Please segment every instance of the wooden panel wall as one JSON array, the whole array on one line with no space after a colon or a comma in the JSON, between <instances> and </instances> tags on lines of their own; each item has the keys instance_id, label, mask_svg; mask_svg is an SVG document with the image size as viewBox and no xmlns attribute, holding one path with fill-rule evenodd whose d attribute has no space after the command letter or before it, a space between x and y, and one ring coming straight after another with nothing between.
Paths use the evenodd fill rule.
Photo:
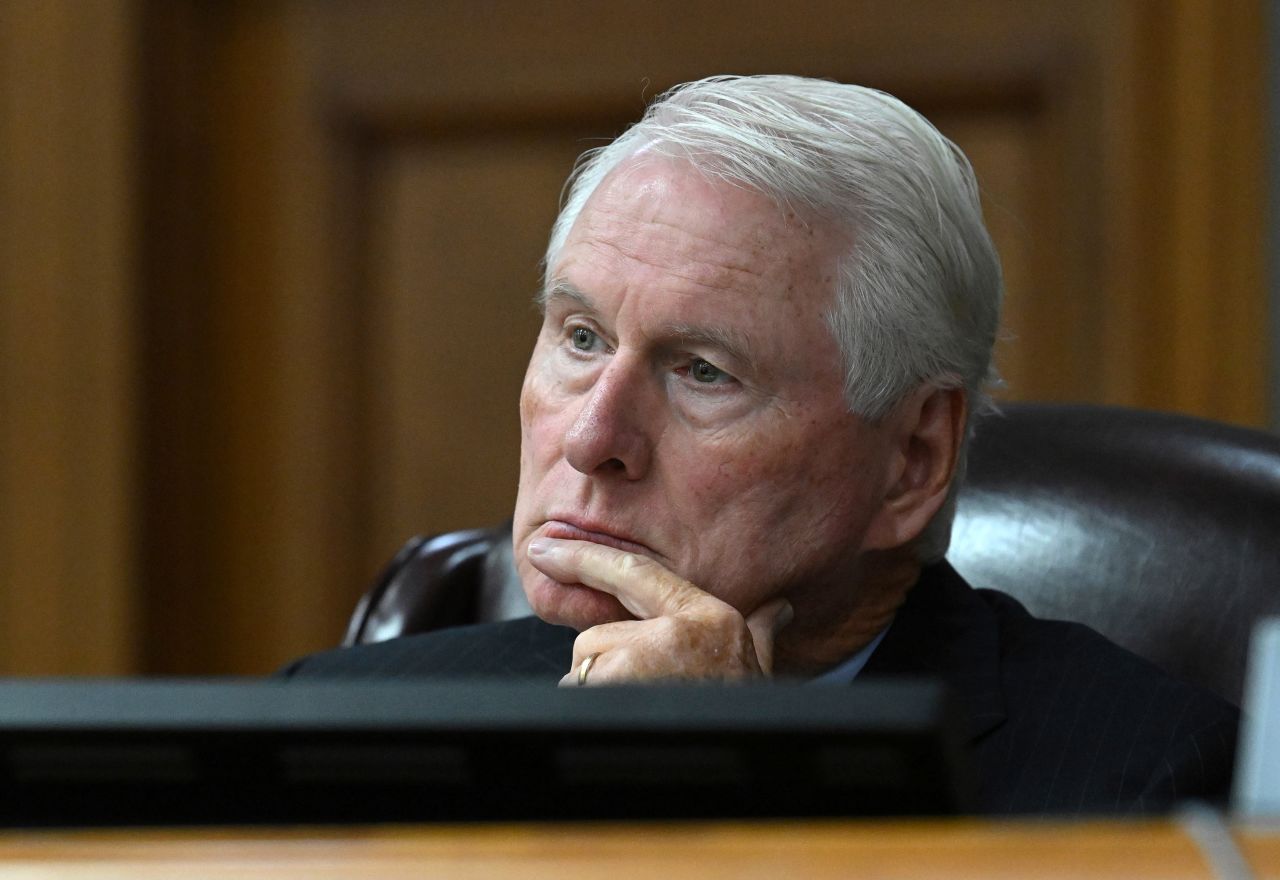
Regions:
<instances>
[{"instance_id":1,"label":"wooden panel wall","mask_svg":"<svg viewBox=\"0 0 1280 880\"><path fill-rule=\"evenodd\" d=\"M515 486L515 398L536 323L528 304L561 183L576 153L620 131L662 87L712 73L786 71L882 86L921 108L972 155L1008 277L1007 335L998 354L1012 397L1106 402L1178 410L1255 425L1265 420L1267 377L1262 245L1263 37L1261 0L1045 0L816 0L787 4L733 0L650 0L642 16L626 5L577 2L226 2L139 0L140 6L97 7L114 41L19 5L25 28L51 28L69 46L110 45L107 77L81 86L85 61L66 48L43 61L27 45L24 65L60 66L47 88L65 90L73 118L56 135L84 145L83 118L107 149L40 155L31 136L0 129L0 145L23 147L51 179L104 190L121 223L94 233L111 258L92 267L105 298L87 323L65 297L84 283L70 268L48 281L60 317L81 328L112 327L105 350L66 337L48 365L60 422L41 417L19 368L32 356L0 351L5 393L24 414L0 433L5 478L39 514L23 520L0 498L0 546L10 548L0 600L13 606L32 571L80 528L103 534L91 574L108 611L85 643L115 646L83 668L196 673L266 671L293 655L334 643L351 605L381 563L408 534L496 522L508 513ZM51 622L46 647L1 647L9 667L54 671L80 638ZM3 307L5 337L33 349L39 283L23 282L21 298ZM6 232L0 274L58 265L26 254L46 238ZM84 503L83 478L70 489L68 463L90 461L113 491L104 507ZM79 573L58 570L43 579L50 622L82 587ZM64 199L47 218L55 243L81 234L85 215ZM25 113L11 68L0 82L8 121ZM89 408L71 380L91 369L107 383ZM88 426L68 442L67 424Z\"/></svg>"},{"instance_id":2,"label":"wooden panel wall","mask_svg":"<svg viewBox=\"0 0 1280 880\"><path fill-rule=\"evenodd\" d=\"M129 2L41 3L0 3L0 671L7 673L121 672L136 667L135 442L138 432L134 370L137 336L134 311L135 177L134 42L138 16Z\"/></svg>"},{"instance_id":3,"label":"wooden panel wall","mask_svg":"<svg viewBox=\"0 0 1280 880\"><path fill-rule=\"evenodd\" d=\"M1175 3L1127 6L1115 13L1103 74L1110 100L1104 102L1102 170L1106 186L1097 239L1103 262L1101 313L1103 400L1178 411L1253 425L1265 425L1268 411L1265 275L1265 145L1266 108L1265 17L1262 3L1179 0Z\"/></svg>"}]
</instances>

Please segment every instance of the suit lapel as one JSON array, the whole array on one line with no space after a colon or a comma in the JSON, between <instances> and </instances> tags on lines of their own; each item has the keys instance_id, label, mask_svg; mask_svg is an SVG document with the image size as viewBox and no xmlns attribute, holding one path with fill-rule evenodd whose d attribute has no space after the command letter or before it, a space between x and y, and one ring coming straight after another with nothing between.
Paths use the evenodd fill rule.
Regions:
<instances>
[{"instance_id":1,"label":"suit lapel","mask_svg":"<svg viewBox=\"0 0 1280 880\"><path fill-rule=\"evenodd\" d=\"M1002 691L999 660L1000 638L996 615L946 561L925 568L884 638L864 668L862 675L915 675L942 678L954 692L969 715L969 738L976 740L1005 721L1005 704Z\"/></svg>"}]
</instances>

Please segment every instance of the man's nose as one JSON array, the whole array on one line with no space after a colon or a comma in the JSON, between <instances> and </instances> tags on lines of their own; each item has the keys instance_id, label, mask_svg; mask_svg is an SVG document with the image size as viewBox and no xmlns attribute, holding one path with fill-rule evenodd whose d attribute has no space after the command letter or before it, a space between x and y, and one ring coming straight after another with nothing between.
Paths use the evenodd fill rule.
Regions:
<instances>
[{"instance_id":1,"label":"man's nose","mask_svg":"<svg viewBox=\"0 0 1280 880\"><path fill-rule=\"evenodd\" d=\"M641 478L648 470L652 453L650 433L653 426L646 423L645 391L643 378L637 366L616 360L604 370L583 397L581 407L565 438L565 459L577 470L588 475L616 474L632 480Z\"/></svg>"}]
</instances>

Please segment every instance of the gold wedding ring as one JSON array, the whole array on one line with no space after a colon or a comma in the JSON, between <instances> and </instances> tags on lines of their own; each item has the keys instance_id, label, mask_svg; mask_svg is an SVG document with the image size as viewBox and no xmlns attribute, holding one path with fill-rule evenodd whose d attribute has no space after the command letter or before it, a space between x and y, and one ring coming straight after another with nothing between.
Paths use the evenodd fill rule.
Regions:
<instances>
[{"instance_id":1,"label":"gold wedding ring","mask_svg":"<svg viewBox=\"0 0 1280 880\"><path fill-rule=\"evenodd\" d=\"M578 670L577 681L577 686L585 686L587 682L587 678L590 671L597 658L599 657L601 652L597 652L591 654L584 659L580 665Z\"/></svg>"}]
</instances>

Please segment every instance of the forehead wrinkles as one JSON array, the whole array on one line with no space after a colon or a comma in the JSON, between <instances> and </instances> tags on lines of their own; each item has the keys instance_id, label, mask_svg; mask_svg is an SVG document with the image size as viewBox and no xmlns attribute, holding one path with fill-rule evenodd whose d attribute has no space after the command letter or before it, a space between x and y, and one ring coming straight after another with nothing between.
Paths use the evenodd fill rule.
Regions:
<instances>
[{"instance_id":1,"label":"forehead wrinkles","mask_svg":"<svg viewBox=\"0 0 1280 880\"><path fill-rule=\"evenodd\" d=\"M620 201L606 196L585 211L562 252L561 267L567 267L581 260L584 251L602 259L602 269L612 275L628 263L634 263L705 288L721 290L759 289L760 279L783 287L805 269L818 270L823 238L813 234L812 227L788 218L781 210L760 210L760 205L746 206L755 210L732 211L720 203L710 210L696 211L680 206L651 206L646 199L643 212L630 211L631 197L624 193Z\"/></svg>"},{"instance_id":2,"label":"forehead wrinkles","mask_svg":"<svg viewBox=\"0 0 1280 880\"><path fill-rule=\"evenodd\" d=\"M613 199L607 194L598 204L590 204L583 214L584 237L642 237L661 240L667 238L726 250L752 251L787 233L789 224L783 215L759 210L759 205L727 206L721 199L696 207L688 200L673 196L668 199Z\"/></svg>"},{"instance_id":3,"label":"forehead wrinkles","mask_svg":"<svg viewBox=\"0 0 1280 880\"><path fill-rule=\"evenodd\" d=\"M665 281L675 279L706 290L725 291L758 290L770 277L769 266L764 262L737 262L715 259L713 255L698 253L669 256L654 252L651 248L635 248L611 242L593 242L583 244L605 258L602 268L612 272L619 272L621 263L637 264L661 273ZM567 261L569 267L573 261Z\"/></svg>"}]
</instances>

